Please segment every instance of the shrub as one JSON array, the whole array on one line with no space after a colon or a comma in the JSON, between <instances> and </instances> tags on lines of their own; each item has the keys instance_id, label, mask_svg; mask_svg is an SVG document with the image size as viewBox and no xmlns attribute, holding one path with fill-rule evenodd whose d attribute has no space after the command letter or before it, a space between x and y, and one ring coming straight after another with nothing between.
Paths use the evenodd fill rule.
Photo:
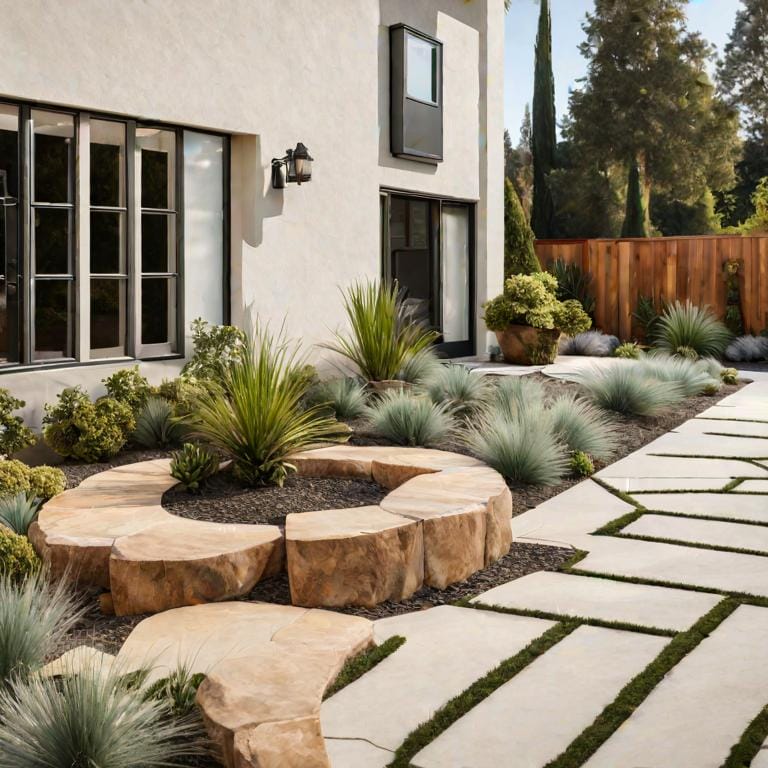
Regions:
<instances>
[{"instance_id":1,"label":"shrub","mask_svg":"<svg viewBox=\"0 0 768 768\"><path fill-rule=\"evenodd\" d=\"M63 492L67 486L67 481L66 476L62 470L58 468L45 465L28 468L28 473L30 485L30 495L43 500L47 500Z\"/></svg>"},{"instance_id":2,"label":"shrub","mask_svg":"<svg viewBox=\"0 0 768 768\"><path fill-rule=\"evenodd\" d=\"M396 376L396 379L409 383L419 385L423 384L435 376L443 366L433 349L430 346L407 357L402 367Z\"/></svg>"},{"instance_id":3,"label":"shrub","mask_svg":"<svg viewBox=\"0 0 768 768\"><path fill-rule=\"evenodd\" d=\"M709 372L707 365L702 365L699 361L695 361L682 357L672 357L664 355L655 355L645 357L637 363L637 368L644 374L661 382L666 382L679 386L685 397L701 394L713 388L718 389L720 384L719 372L715 378Z\"/></svg>"},{"instance_id":4,"label":"shrub","mask_svg":"<svg viewBox=\"0 0 768 768\"><path fill-rule=\"evenodd\" d=\"M179 444L184 431L182 424L174 417L172 405L162 397L150 396L147 400L136 421L136 426L131 438L134 443L145 448L163 448Z\"/></svg>"},{"instance_id":5,"label":"shrub","mask_svg":"<svg viewBox=\"0 0 768 768\"><path fill-rule=\"evenodd\" d=\"M412 395L403 391L390 390L384 393L370 408L370 419L373 430L391 442L399 445L420 446L434 445L447 437L452 429L452 419L446 405L436 404L426 397Z\"/></svg>"},{"instance_id":6,"label":"shrub","mask_svg":"<svg viewBox=\"0 0 768 768\"><path fill-rule=\"evenodd\" d=\"M25 401L13 397L7 389L0 388L0 455L9 456L35 443L35 439L31 430L23 424L21 417L13 415L13 411L25 406Z\"/></svg>"},{"instance_id":7,"label":"shrub","mask_svg":"<svg viewBox=\"0 0 768 768\"><path fill-rule=\"evenodd\" d=\"M562 442L573 452L582 452L599 459L608 460L616 451L618 440L616 432L607 421L606 414L588 402L573 395L562 395L554 400L547 411L552 421L552 429Z\"/></svg>"},{"instance_id":8,"label":"shrub","mask_svg":"<svg viewBox=\"0 0 768 768\"><path fill-rule=\"evenodd\" d=\"M0 526L0 579L6 578L14 582L20 582L39 571L41 563L30 542L26 537ZM2 663L2 640L0 636L0 666ZM0 606L0 624L2 620L2 606ZM0 599L3 599L2 591L0 588ZM0 634L3 628L0 626Z\"/></svg>"},{"instance_id":9,"label":"shrub","mask_svg":"<svg viewBox=\"0 0 768 768\"><path fill-rule=\"evenodd\" d=\"M725 359L732 362L747 362L760 361L768 359L768 337L749 335L736 337L725 349L724 355Z\"/></svg>"},{"instance_id":10,"label":"shrub","mask_svg":"<svg viewBox=\"0 0 768 768\"><path fill-rule=\"evenodd\" d=\"M489 385L485 376L472 373L470 369L461 365L450 364L443 365L432 379L428 381L426 387L430 397L435 404L445 404L455 415L464 417L469 416L483 406L489 394Z\"/></svg>"},{"instance_id":11,"label":"shrub","mask_svg":"<svg viewBox=\"0 0 768 768\"><path fill-rule=\"evenodd\" d=\"M6 460L0 460L0 495L13 495L22 492L26 494L31 491L30 474L30 469L23 461L8 459Z\"/></svg>"},{"instance_id":12,"label":"shrub","mask_svg":"<svg viewBox=\"0 0 768 768\"><path fill-rule=\"evenodd\" d=\"M309 395L307 401L311 405L326 405L330 407L337 419L352 419L360 417L365 413L367 405L367 394L365 388L358 379L346 377L324 381L314 386Z\"/></svg>"},{"instance_id":13,"label":"shrub","mask_svg":"<svg viewBox=\"0 0 768 768\"><path fill-rule=\"evenodd\" d=\"M62 456L91 463L106 460L116 455L125 444L129 435L135 427L135 420L131 409L126 405L111 398L100 398L94 404L80 386L66 389L60 394L55 405L45 405L44 436L49 445Z\"/></svg>"},{"instance_id":14,"label":"shrub","mask_svg":"<svg viewBox=\"0 0 768 768\"><path fill-rule=\"evenodd\" d=\"M220 463L218 457L204 447L189 443L185 443L180 451L174 453L170 465L170 473L188 492L198 492L205 481L218 472Z\"/></svg>"},{"instance_id":15,"label":"shrub","mask_svg":"<svg viewBox=\"0 0 768 768\"><path fill-rule=\"evenodd\" d=\"M557 259L551 263L550 271L557 280L558 284L556 295L559 300L563 301L571 299L577 300L591 317L595 310L595 300L592 294L592 276L589 272L585 272L576 264L567 263L563 260Z\"/></svg>"},{"instance_id":16,"label":"shrub","mask_svg":"<svg viewBox=\"0 0 768 768\"><path fill-rule=\"evenodd\" d=\"M230 365L240 360L247 345L247 338L243 331L233 326L225 325L212 325L200 318L196 318L191 324L192 336L194 347L192 358L187 362L182 371L183 376L188 376L200 379L211 379L218 380L222 378Z\"/></svg>"},{"instance_id":17,"label":"shrub","mask_svg":"<svg viewBox=\"0 0 768 768\"><path fill-rule=\"evenodd\" d=\"M138 364L136 366L119 370L103 380L108 396L115 400L128 406L134 415L138 415L146 403L151 390L150 386L146 378L140 374Z\"/></svg>"},{"instance_id":18,"label":"shrub","mask_svg":"<svg viewBox=\"0 0 768 768\"><path fill-rule=\"evenodd\" d=\"M626 342L621 344L614 350L613 355L614 357L626 359L636 359L640 357L641 349L639 345L635 342Z\"/></svg>"},{"instance_id":19,"label":"shrub","mask_svg":"<svg viewBox=\"0 0 768 768\"><path fill-rule=\"evenodd\" d=\"M720 374L722 380L724 384L734 385L738 383L739 378L739 374L736 368L727 367L722 369Z\"/></svg>"},{"instance_id":20,"label":"shrub","mask_svg":"<svg viewBox=\"0 0 768 768\"><path fill-rule=\"evenodd\" d=\"M571 473L577 476L585 477L590 476L594 473L595 469L594 464L589 455L582 451L575 451L571 454L570 461L570 465Z\"/></svg>"},{"instance_id":21,"label":"shrub","mask_svg":"<svg viewBox=\"0 0 768 768\"><path fill-rule=\"evenodd\" d=\"M287 457L315 443L326 441L341 441L347 438L346 428L334 419L324 414L321 406L302 407L310 383L304 373L303 361L296 351L290 351L283 336L274 337L267 329L259 330L238 359L231 362L224 375L224 392L220 395L202 394L198 401L196 431L208 442L233 460L234 473L249 485L282 484L292 467Z\"/></svg>"},{"instance_id":22,"label":"shrub","mask_svg":"<svg viewBox=\"0 0 768 768\"><path fill-rule=\"evenodd\" d=\"M583 387L586 398L599 407L626 415L653 416L668 408L680 403L685 397L683 389L679 384L659 381L641 370L637 363L627 362L621 364L580 374L578 378L574 377Z\"/></svg>"},{"instance_id":23,"label":"shrub","mask_svg":"<svg viewBox=\"0 0 768 768\"><path fill-rule=\"evenodd\" d=\"M195 411L197 401L203 393L216 394L221 392L220 384L210 379L199 379L193 376L183 375L171 380L164 380L159 386L152 388L151 395L167 400L173 407L173 412L176 417L182 419Z\"/></svg>"},{"instance_id":24,"label":"shrub","mask_svg":"<svg viewBox=\"0 0 768 768\"><path fill-rule=\"evenodd\" d=\"M503 416L510 419L516 417L518 413L527 408L543 407L545 398L545 390L542 384L525 376L507 376L500 379L489 397L490 409L499 413Z\"/></svg>"},{"instance_id":25,"label":"shrub","mask_svg":"<svg viewBox=\"0 0 768 768\"><path fill-rule=\"evenodd\" d=\"M336 332L334 343L324 346L349 360L367 381L394 380L409 360L423 350L429 347L437 337L436 332L428 329L413 320L403 302L403 298L396 283L391 284L380 281L371 281L366 283L355 283L343 293L344 306L351 328L349 333Z\"/></svg>"},{"instance_id":26,"label":"shrub","mask_svg":"<svg viewBox=\"0 0 768 768\"><path fill-rule=\"evenodd\" d=\"M660 319L660 313L656 306L654 296L638 295L636 310L633 315L642 332L646 342L652 343L655 338L657 332Z\"/></svg>"},{"instance_id":27,"label":"shrub","mask_svg":"<svg viewBox=\"0 0 768 768\"><path fill-rule=\"evenodd\" d=\"M605 357L612 355L619 345L619 339L615 336L606 334L596 330L590 330L571 337L565 337L560 341L559 348L560 354Z\"/></svg>"},{"instance_id":28,"label":"shrub","mask_svg":"<svg viewBox=\"0 0 768 768\"><path fill-rule=\"evenodd\" d=\"M685 304L678 302L668 306L660 317L654 341L655 345L671 354L675 354L683 348L690 348L699 356L718 356L723 353L731 338L730 332L707 307L697 307L687 300Z\"/></svg>"},{"instance_id":29,"label":"shrub","mask_svg":"<svg viewBox=\"0 0 768 768\"><path fill-rule=\"evenodd\" d=\"M515 274L529 274L542 271L534 247L535 237L514 187L508 178L505 178L504 187L504 272L505 278Z\"/></svg>"},{"instance_id":30,"label":"shrub","mask_svg":"<svg viewBox=\"0 0 768 768\"><path fill-rule=\"evenodd\" d=\"M29 499L25 493L21 492L14 495L0 497L0 524L17 534L26 536L30 525L36 520L40 503L38 499Z\"/></svg>"}]
</instances>

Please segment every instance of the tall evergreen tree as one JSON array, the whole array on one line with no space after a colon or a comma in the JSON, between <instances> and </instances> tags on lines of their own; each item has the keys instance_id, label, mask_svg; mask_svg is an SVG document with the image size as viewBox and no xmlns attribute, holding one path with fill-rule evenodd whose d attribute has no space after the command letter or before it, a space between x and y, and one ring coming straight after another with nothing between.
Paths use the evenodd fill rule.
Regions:
<instances>
[{"instance_id":1,"label":"tall evergreen tree","mask_svg":"<svg viewBox=\"0 0 768 768\"><path fill-rule=\"evenodd\" d=\"M541 267L535 252L533 232L528 222L513 185L509 179L505 179L504 194L504 217L505 233L504 256L504 274L506 278L514 274L529 274L541 271Z\"/></svg>"},{"instance_id":2,"label":"tall evergreen tree","mask_svg":"<svg viewBox=\"0 0 768 768\"><path fill-rule=\"evenodd\" d=\"M632 157L629 165L628 182L625 218L622 228L621 236L626 238L637 237L648 237L649 233L646 221L646 216L639 168L636 157Z\"/></svg>"},{"instance_id":3,"label":"tall evergreen tree","mask_svg":"<svg viewBox=\"0 0 768 768\"><path fill-rule=\"evenodd\" d=\"M504 131L505 167L505 175L512 183L523 207L527 218L530 218L533 180L533 173L531 149L531 116L529 107L526 103L525 111L520 131L520 136L517 146L513 146L508 130Z\"/></svg>"},{"instance_id":4,"label":"tall evergreen tree","mask_svg":"<svg viewBox=\"0 0 768 768\"><path fill-rule=\"evenodd\" d=\"M556 131L554 80L552 68L551 43L551 20L549 0L540 0L540 10L536 43L531 148L532 146L533 171L532 227L538 238L552 237L555 233L555 215L549 183L549 175L555 167Z\"/></svg>"}]
</instances>

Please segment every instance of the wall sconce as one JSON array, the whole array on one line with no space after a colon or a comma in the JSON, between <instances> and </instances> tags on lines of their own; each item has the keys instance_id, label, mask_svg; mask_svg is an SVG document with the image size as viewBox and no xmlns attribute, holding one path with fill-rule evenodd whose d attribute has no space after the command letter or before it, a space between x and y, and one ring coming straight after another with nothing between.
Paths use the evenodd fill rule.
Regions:
<instances>
[{"instance_id":1,"label":"wall sconce","mask_svg":"<svg viewBox=\"0 0 768 768\"><path fill-rule=\"evenodd\" d=\"M273 158L271 162L272 168L272 188L277 189L283 189L286 183L299 183L311 181L312 165L313 159L303 143L298 142L294 150L287 149L284 158Z\"/></svg>"}]
</instances>

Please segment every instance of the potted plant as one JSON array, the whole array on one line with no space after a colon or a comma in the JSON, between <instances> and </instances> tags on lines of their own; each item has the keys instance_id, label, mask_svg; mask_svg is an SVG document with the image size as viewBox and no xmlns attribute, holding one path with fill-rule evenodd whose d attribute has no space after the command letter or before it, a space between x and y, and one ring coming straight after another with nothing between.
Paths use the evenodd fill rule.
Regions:
<instances>
[{"instance_id":1,"label":"potted plant","mask_svg":"<svg viewBox=\"0 0 768 768\"><path fill-rule=\"evenodd\" d=\"M512 364L527 365L539 365L553 362L557 354L558 342L562 333L573 335L587 330L591 325L591 320L578 300L559 301L556 296L558 282L553 276L545 272L539 272L528 275L513 275L505 280L503 293L484 304L484 318L487 328L495 332L505 361Z\"/></svg>"}]
</instances>

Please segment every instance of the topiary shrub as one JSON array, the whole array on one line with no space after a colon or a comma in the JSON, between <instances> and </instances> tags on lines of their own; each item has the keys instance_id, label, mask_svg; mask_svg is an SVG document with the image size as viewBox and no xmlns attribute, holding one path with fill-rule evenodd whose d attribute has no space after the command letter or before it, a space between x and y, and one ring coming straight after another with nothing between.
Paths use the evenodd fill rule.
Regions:
<instances>
[{"instance_id":1,"label":"topiary shrub","mask_svg":"<svg viewBox=\"0 0 768 768\"><path fill-rule=\"evenodd\" d=\"M0 526L0 578L5 578L16 584L22 583L26 579L39 571L41 563L30 542L25 536L18 534L3 526Z\"/></svg>"},{"instance_id":2,"label":"topiary shrub","mask_svg":"<svg viewBox=\"0 0 768 768\"><path fill-rule=\"evenodd\" d=\"M79 386L66 389L59 395L57 403L46 405L43 422L45 440L60 455L90 463L107 460L117 454L125 444L129 435L135 429L135 419L131 410L127 405L111 398L101 398L94 403Z\"/></svg>"},{"instance_id":3,"label":"topiary shrub","mask_svg":"<svg viewBox=\"0 0 768 768\"><path fill-rule=\"evenodd\" d=\"M140 374L138 365L131 368L121 369L101 381L106 387L108 396L128 406L135 415L139 414L145 405L150 394L151 389L147 379Z\"/></svg>"},{"instance_id":4,"label":"topiary shrub","mask_svg":"<svg viewBox=\"0 0 768 768\"><path fill-rule=\"evenodd\" d=\"M62 470L58 468L45 465L28 468L28 472L30 485L30 496L44 500L49 499L64 491L67 486L67 481L66 476Z\"/></svg>"},{"instance_id":5,"label":"topiary shrub","mask_svg":"<svg viewBox=\"0 0 768 768\"><path fill-rule=\"evenodd\" d=\"M30 477L30 469L24 462L17 460L2 460L0 463L0 495L14 495L21 492L29 494L31 490Z\"/></svg>"},{"instance_id":6,"label":"topiary shrub","mask_svg":"<svg viewBox=\"0 0 768 768\"><path fill-rule=\"evenodd\" d=\"M13 415L13 411L25 407L25 401L13 397L7 389L0 388L0 455L9 456L35 443L35 438L31 430L23 424L21 417Z\"/></svg>"},{"instance_id":7,"label":"topiary shrub","mask_svg":"<svg viewBox=\"0 0 768 768\"><path fill-rule=\"evenodd\" d=\"M505 179L504 194L504 225L505 231L504 254L504 272L505 278L518 274L530 274L542 271L541 267L535 252L535 237L513 185L509 179Z\"/></svg>"}]
</instances>

